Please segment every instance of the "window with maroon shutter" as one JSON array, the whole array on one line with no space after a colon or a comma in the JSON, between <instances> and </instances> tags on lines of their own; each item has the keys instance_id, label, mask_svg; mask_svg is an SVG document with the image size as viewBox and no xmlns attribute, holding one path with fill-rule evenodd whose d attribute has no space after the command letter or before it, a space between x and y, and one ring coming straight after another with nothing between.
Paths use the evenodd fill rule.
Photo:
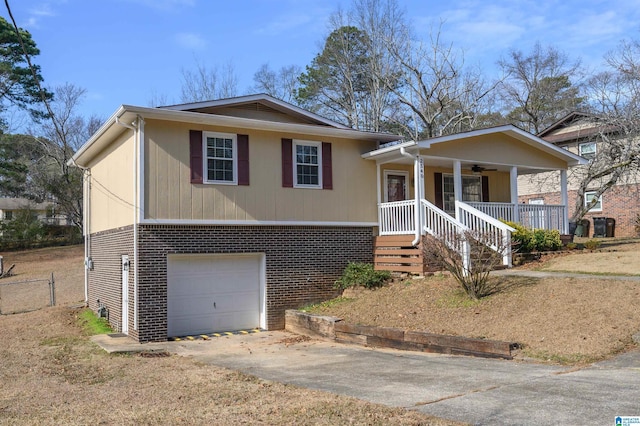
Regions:
<instances>
[{"instance_id":1,"label":"window with maroon shutter","mask_svg":"<svg viewBox=\"0 0 640 426\"><path fill-rule=\"evenodd\" d=\"M283 138L281 141L282 170L282 187L293 187L293 164L292 149L293 143L292 139Z\"/></svg>"},{"instance_id":2,"label":"window with maroon shutter","mask_svg":"<svg viewBox=\"0 0 640 426\"><path fill-rule=\"evenodd\" d=\"M324 142L322 144L322 189L333 189L332 170L332 153L331 149L332 147L330 143Z\"/></svg>"},{"instance_id":3,"label":"window with maroon shutter","mask_svg":"<svg viewBox=\"0 0 640 426\"><path fill-rule=\"evenodd\" d=\"M237 172L238 176L237 181L238 185L249 185L249 135L237 134Z\"/></svg>"},{"instance_id":4,"label":"window with maroon shutter","mask_svg":"<svg viewBox=\"0 0 640 426\"><path fill-rule=\"evenodd\" d=\"M190 144L190 171L191 183L198 184L206 183L223 184L249 185L249 136L241 134L229 134L214 132L205 132L197 130L190 130L189 136Z\"/></svg>"},{"instance_id":5,"label":"window with maroon shutter","mask_svg":"<svg viewBox=\"0 0 640 426\"><path fill-rule=\"evenodd\" d=\"M202 146L203 140L202 135L202 131L194 130L190 130L189 134L190 146L190 179L192 184L203 184L203 150Z\"/></svg>"},{"instance_id":6,"label":"window with maroon shutter","mask_svg":"<svg viewBox=\"0 0 640 426\"><path fill-rule=\"evenodd\" d=\"M435 183L434 192L435 198L434 203L438 208L443 209L444 204L443 201L443 180L442 173L434 173L434 185Z\"/></svg>"}]
</instances>

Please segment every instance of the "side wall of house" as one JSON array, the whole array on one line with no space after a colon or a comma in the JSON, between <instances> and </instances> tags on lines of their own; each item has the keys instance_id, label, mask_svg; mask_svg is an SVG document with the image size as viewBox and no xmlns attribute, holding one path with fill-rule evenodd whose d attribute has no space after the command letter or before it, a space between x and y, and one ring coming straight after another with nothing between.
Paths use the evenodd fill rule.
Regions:
<instances>
[{"instance_id":1,"label":"side wall of house","mask_svg":"<svg viewBox=\"0 0 640 426\"><path fill-rule=\"evenodd\" d=\"M594 231L593 222L593 217L603 217L612 218L616 221L614 237L635 237L639 235L635 229L635 221L640 213L640 185L631 184L625 185L615 186L603 195L602 200L602 211L589 212L585 217L590 223L589 238L593 235ZM548 192L544 193L521 195L519 198L521 203L527 203L533 199L543 199L545 204L560 204L560 192ZM577 191L569 191L569 216L573 213L578 196Z\"/></svg>"},{"instance_id":2,"label":"side wall of house","mask_svg":"<svg viewBox=\"0 0 640 426\"><path fill-rule=\"evenodd\" d=\"M224 253L264 253L266 262L266 316L268 329L283 329L285 309L294 308L335 297L337 293L333 285L349 261L372 262L373 229L369 227L234 226L140 225L139 230L139 338L141 342L167 340L167 256L171 254Z\"/></svg>"},{"instance_id":3,"label":"side wall of house","mask_svg":"<svg viewBox=\"0 0 640 426\"><path fill-rule=\"evenodd\" d=\"M114 330L122 331L122 255L128 255L133 265L133 226L125 227L97 233L91 235L90 251L89 255L93 262L93 269L88 271L89 284L88 289L88 305L96 313L99 307L98 300L108 309L109 317L109 322ZM138 333L134 329L134 304L133 267L129 274L129 336L136 338Z\"/></svg>"},{"instance_id":4,"label":"side wall of house","mask_svg":"<svg viewBox=\"0 0 640 426\"><path fill-rule=\"evenodd\" d=\"M133 184L134 180L133 161L133 143L134 137L132 131L127 130L93 160L89 166L91 174L89 181L90 185L89 194L91 207L89 213L89 233L96 233L133 224Z\"/></svg>"}]
</instances>

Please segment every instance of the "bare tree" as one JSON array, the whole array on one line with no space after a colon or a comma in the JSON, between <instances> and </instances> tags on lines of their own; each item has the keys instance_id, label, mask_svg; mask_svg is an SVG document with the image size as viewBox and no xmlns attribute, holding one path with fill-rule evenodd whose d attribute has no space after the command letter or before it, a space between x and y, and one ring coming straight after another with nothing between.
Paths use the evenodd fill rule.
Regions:
<instances>
[{"instance_id":1,"label":"bare tree","mask_svg":"<svg viewBox=\"0 0 640 426\"><path fill-rule=\"evenodd\" d=\"M38 151L41 155L40 159L34 163L30 171L32 185L36 194L42 199L51 199L56 202L62 213L66 214L70 221L81 228L83 215L82 208L82 171L78 168L67 165L74 152L99 128L102 120L94 116L87 119L77 114L77 110L85 95L86 90L69 83L56 87L53 91L55 95L54 101L50 104L53 115L30 131L39 143Z\"/></svg>"},{"instance_id":2,"label":"bare tree","mask_svg":"<svg viewBox=\"0 0 640 426\"><path fill-rule=\"evenodd\" d=\"M640 45L636 42L623 42L618 50L608 55L607 60L612 70L602 72L590 78L587 85L587 91L594 113L592 120L595 130L586 142L590 141L596 144L596 153L587 165L573 168L571 178L578 186L578 194L571 220L578 221L597 203L600 197L616 185L627 183L638 183L640 175L640 118L637 113L640 101ZM586 192L594 192L590 203L584 203L584 197Z\"/></svg>"},{"instance_id":3,"label":"bare tree","mask_svg":"<svg viewBox=\"0 0 640 426\"><path fill-rule=\"evenodd\" d=\"M529 54L514 50L510 51L507 59L501 59L498 63L505 76L499 87L507 118L515 125L535 134L540 132L563 116L579 107L584 99L579 96L579 87L572 82L580 76L580 61L570 62L568 56L551 46L544 48L537 42Z\"/></svg>"},{"instance_id":4,"label":"bare tree","mask_svg":"<svg viewBox=\"0 0 640 426\"><path fill-rule=\"evenodd\" d=\"M218 67L208 68L200 62L196 62L196 70L182 69L182 80L180 101L184 103L198 102L203 101L226 98L237 96L238 77L232 64L228 63L220 69Z\"/></svg>"},{"instance_id":5,"label":"bare tree","mask_svg":"<svg viewBox=\"0 0 640 426\"><path fill-rule=\"evenodd\" d=\"M400 39L401 45L391 44L394 54L399 61L404 72L405 85L395 90L398 100L410 110L414 117L416 137L434 137L471 129L484 100L494 87L486 84L481 73L477 70L465 69L463 53L443 41L440 27L430 35L429 43L416 43L407 35Z\"/></svg>"},{"instance_id":6,"label":"bare tree","mask_svg":"<svg viewBox=\"0 0 640 426\"><path fill-rule=\"evenodd\" d=\"M423 250L425 259L435 264L451 274L469 297L476 300L499 291L499 283L489 279L490 272L502 265L503 257L510 249L511 241L497 242L493 235L469 229L468 230L441 237L427 236L423 244Z\"/></svg>"},{"instance_id":7,"label":"bare tree","mask_svg":"<svg viewBox=\"0 0 640 426\"><path fill-rule=\"evenodd\" d=\"M296 93L300 86L298 78L302 71L300 67L296 65L283 66L277 71L271 69L268 64L263 64L253 76L254 83L253 90L257 92L265 93L271 96L289 103L297 104Z\"/></svg>"}]
</instances>

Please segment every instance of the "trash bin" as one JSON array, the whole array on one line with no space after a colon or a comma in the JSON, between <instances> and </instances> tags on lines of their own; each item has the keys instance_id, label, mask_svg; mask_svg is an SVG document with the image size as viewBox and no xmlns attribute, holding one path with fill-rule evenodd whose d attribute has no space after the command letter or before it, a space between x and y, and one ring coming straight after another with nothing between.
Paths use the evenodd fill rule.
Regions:
<instances>
[{"instance_id":1,"label":"trash bin","mask_svg":"<svg viewBox=\"0 0 640 426\"><path fill-rule=\"evenodd\" d=\"M578 226L576 229L576 237L588 237L589 235L589 227L591 224L588 219L582 219L579 223L578 221Z\"/></svg>"},{"instance_id":2,"label":"trash bin","mask_svg":"<svg viewBox=\"0 0 640 426\"><path fill-rule=\"evenodd\" d=\"M606 221L607 218L603 217L595 217L593 218L594 226L594 232L593 236L594 238L599 237L606 237L607 226Z\"/></svg>"},{"instance_id":3,"label":"trash bin","mask_svg":"<svg viewBox=\"0 0 640 426\"><path fill-rule=\"evenodd\" d=\"M576 235L577 225L578 225L577 222L569 222L569 235L573 235L572 236Z\"/></svg>"},{"instance_id":4,"label":"trash bin","mask_svg":"<svg viewBox=\"0 0 640 426\"><path fill-rule=\"evenodd\" d=\"M614 237L615 225L615 219L613 218L606 218L606 237Z\"/></svg>"}]
</instances>

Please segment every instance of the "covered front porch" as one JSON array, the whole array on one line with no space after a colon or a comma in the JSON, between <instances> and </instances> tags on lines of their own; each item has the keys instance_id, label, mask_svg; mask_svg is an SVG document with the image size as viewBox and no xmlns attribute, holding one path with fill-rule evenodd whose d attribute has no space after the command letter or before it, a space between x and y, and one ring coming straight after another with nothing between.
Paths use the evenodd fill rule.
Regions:
<instances>
[{"instance_id":1,"label":"covered front porch","mask_svg":"<svg viewBox=\"0 0 640 426\"><path fill-rule=\"evenodd\" d=\"M509 125L474 131L417 142L412 141L384 147L363 155L367 159L376 161L377 179L379 237L377 241L382 241L385 236L395 236L395 241L400 241L399 236L412 236L411 246L419 249L425 235L452 241L454 236L471 229L487 235L495 248L506 246L513 229L502 221L518 223L528 228L557 230L562 234L568 234L568 206L567 167L586 162L581 157L559 148L513 126ZM561 205L526 204L518 203L518 175L555 171L560 174ZM511 253L504 253L504 266L511 266ZM407 243L398 250L408 251Z\"/></svg>"}]
</instances>

